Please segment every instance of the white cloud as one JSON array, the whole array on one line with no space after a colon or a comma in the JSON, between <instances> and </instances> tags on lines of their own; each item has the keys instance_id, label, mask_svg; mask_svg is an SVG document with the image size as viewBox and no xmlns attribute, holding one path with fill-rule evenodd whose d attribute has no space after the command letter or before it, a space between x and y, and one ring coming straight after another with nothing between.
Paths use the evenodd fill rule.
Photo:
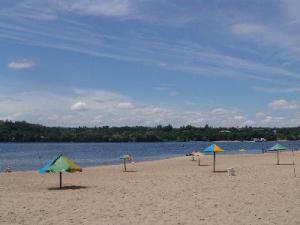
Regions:
<instances>
[{"instance_id":1,"label":"white cloud","mask_svg":"<svg viewBox=\"0 0 300 225\"><path fill-rule=\"evenodd\" d=\"M288 88L288 86L269 87L255 86L252 87L252 88L259 91L269 93L299 93L300 91L300 87L290 87L290 84Z\"/></svg>"},{"instance_id":2,"label":"white cloud","mask_svg":"<svg viewBox=\"0 0 300 225\"><path fill-rule=\"evenodd\" d=\"M76 90L70 95L61 95L44 92L30 92L15 94L14 97L4 96L0 96L1 118L8 118L12 120L25 120L31 122L54 126L102 126L106 125L113 126L123 126L127 125L132 126L140 125L149 126L154 126L160 124L166 125L171 123L174 127L189 124L196 126L203 126L206 124L213 126L242 126L241 121L235 120L243 118L246 122L247 118L235 110L230 109L218 108L211 111L185 110L180 106L176 107L147 104L134 102L127 97L118 93L101 90ZM84 111L84 113L76 113L79 111Z\"/></svg>"},{"instance_id":3,"label":"white cloud","mask_svg":"<svg viewBox=\"0 0 300 225\"><path fill-rule=\"evenodd\" d=\"M284 99L278 99L280 100L275 100L269 103L268 106L270 108L274 110L284 110L293 109L297 109L299 106L297 102L293 101L290 102Z\"/></svg>"},{"instance_id":4,"label":"white cloud","mask_svg":"<svg viewBox=\"0 0 300 225\"><path fill-rule=\"evenodd\" d=\"M263 122L268 123L272 122L273 118L272 116L266 116L263 120Z\"/></svg>"},{"instance_id":5,"label":"white cloud","mask_svg":"<svg viewBox=\"0 0 300 225\"><path fill-rule=\"evenodd\" d=\"M91 123L96 124L101 124L103 120L103 116L101 115L96 115L91 121Z\"/></svg>"},{"instance_id":6,"label":"white cloud","mask_svg":"<svg viewBox=\"0 0 300 225\"><path fill-rule=\"evenodd\" d=\"M237 115L233 117L235 118L233 119L240 121L244 120L247 118L245 116Z\"/></svg>"},{"instance_id":7,"label":"white cloud","mask_svg":"<svg viewBox=\"0 0 300 225\"><path fill-rule=\"evenodd\" d=\"M233 33L242 37L246 39L252 39L258 43L256 44L263 45L278 45L282 47L286 47L289 48L291 44L296 44L298 40L299 39L295 36L281 31L283 30L278 30L275 28L262 24L236 24L231 27Z\"/></svg>"},{"instance_id":8,"label":"white cloud","mask_svg":"<svg viewBox=\"0 0 300 225\"><path fill-rule=\"evenodd\" d=\"M84 111L88 110L87 104L84 102L77 102L71 106L71 110L76 111Z\"/></svg>"},{"instance_id":9,"label":"white cloud","mask_svg":"<svg viewBox=\"0 0 300 225\"><path fill-rule=\"evenodd\" d=\"M256 124L255 121L251 120L248 120L244 121L243 125L246 126L254 126Z\"/></svg>"},{"instance_id":10,"label":"white cloud","mask_svg":"<svg viewBox=\"0 0 300 225\"><path fill-rule=\"evenodd\" d=\"M117 108L122 109L134 109L135 107L135 105L133 103L129 102L121 102L120 104L119 102L116 106Z\"/></svg>"},{"instance_id":11,"label":"white cloud","mask_svg":"<svg viewBox=\"0 0 300 225\"><path fill-rule=\"evenodd\" d=\"M189 124L196 126L205 126L206 124L217 127L246 126L267 126L271 127L290 126L295 126L300 125L299 114L282 116L282 115L259 112L251 118L245 115L237 109L232 109L227 107L214 109L209 111L195 110L185 109L182 105L174 106L139 103L132 100L128 97L115 92L100 90L77 90L72 91L67 95L62 95L45 92L31 92L17 93L13 96L6 95L0 95L0 118L14 120L25 120L29 122L38 123L53 126L102 126L106 125L111 126L137 126L141 125L146 126L154 126L160 124L164 125L171 124L176 127ZM78 110L85 112L78 114Z\"/></svg>"},{"instance_id":12,"label":"white cloud","mask_svg":"<svg viewBox=\"0 0 300 225\"><path fill-rule=\"evenodd\" d=\"M257 112L256 115L257 118L262 118L266 116L266 114L262 112Z\"/></svg>"},{"instance_id":13,"label":"white cloud","mask_svg":"<svg viewBox=\"0 0 300 225\"><path fill-rule=\"evenodd\" d=\"M272 115L261 112L257 112L259 113L256 113L256 121L253 121L255 126L272 127L285 127L298 126L296 125L300 123L300 120L298 123L292 122L295 118L294 119L292 115L289 116L289 119L285 117L276 115Z\"/></svg>"},{"instance_id":14,"label":"white cloud","mask_svg":"<svg viewBox=\"0 0 300 225\"><path fill-rule=\"evenodd\" d=\"M283 117L279 117L281 116L277 117L271 116L267 116L261 121L264 123L268 125L269 127L269 125L274 126L281 126L281 124L284 124L284 120L287 118Z\"/></svg>"},{"instance_id":15,"label":"white cloud","mask_svg":"<svg viewBox=\"0 0 300 225\"><path fill-rule=\"evenodd\" d=\"M16 70L22 70L31 69L34 65L35 67L35 63L33 61L25 59L21 60L19 60L10 62L8 65L9 68Z\"/></svg>"},{"instance_id":16,"label":"white cloud","mask_svg":"<svg viewBox=\"0 0 300 225\"><path fill-rule=\"evenodd\" d=\"M130 1L126 0L65 0L61 1L55 1L56 4L59 9L69 11L75 12L88 15L97 16L103 15L106 16L125 16L130 14L132 10L131 7Z\"/></svg>"},{"instance_id":17,"label":"white cloud","mask_svg":"<svg viewBox=\"0 0 300 225\"><path fill-rule=\"evenodd\" d=\"M219 115L223 115L227 113L228 111L226 109L222 108L216 108L212 110L211 113L214 114Z\"/></svg>"}]
</instances>

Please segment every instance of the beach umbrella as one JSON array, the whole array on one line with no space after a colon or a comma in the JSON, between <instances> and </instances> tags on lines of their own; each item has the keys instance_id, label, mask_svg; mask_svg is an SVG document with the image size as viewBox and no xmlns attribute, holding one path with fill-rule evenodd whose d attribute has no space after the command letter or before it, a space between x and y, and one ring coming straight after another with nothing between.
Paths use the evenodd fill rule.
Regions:
<instances>
[{"instance_id":1,"label":"beach umbrella","mask_svg":"<svg viewBox=\"0 0 300 225\"><path fill-rule=\"evenodd\" d=\"M213 144L211 145L204 150L204 152L209 152L213 153L213 172L216 172L215 168L216 158L216 153L224 152L224 150L217 145L215 144Z\"/></svg>"},{"instance_id":2,"label":"beach umbrella","mask_svg":"<svg viewBox=\"0 0 300 225\"><path fill-rule=\"evenodd\" d=\"M271 151L276 151L277 153L277 165L279 165L279 152L282 151L288 150L289 149L284 146L280 144L278 144L274 145L271 149L268 150Z\"/></svg>"},{"instance_id":3,"label":"beach umbrella","mask_svg":"<svg viewBox=\"0 0 300 225\"><path fill-rule=\"evenodd\" d=\"M125 173L127 171L126 164L127 161L130 162L132 161L132 156L128 154L125 154L121 157L119 158L123 160L124 170Z\"/></svg>"},{"instance_id":4,"label":"beach umbrella","mask_svg":"<svg viewBox=\"0 0 300 225\"><path fill-rule=\"evenodd\" d=\"M73 161L62 154L58 156L58 157L51 161L47 163L44 167L39 170L39 172L43 174L48 173L59 173L60 177L60 188L62 188L62 172L67 172L71 173L78 172L82 172L82 168Z\"/></svg>"}]
</instances>

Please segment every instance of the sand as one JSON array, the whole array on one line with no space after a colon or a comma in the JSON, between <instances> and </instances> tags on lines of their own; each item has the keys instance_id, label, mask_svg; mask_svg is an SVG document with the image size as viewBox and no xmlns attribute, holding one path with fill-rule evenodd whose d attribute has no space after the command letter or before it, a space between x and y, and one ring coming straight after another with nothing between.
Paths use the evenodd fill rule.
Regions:
<instances>
[{"instance_id":1,"label":"sand","mask_svg":"<svg viewBox=\"0 0 300 225\"><path fill-rule=\"evenodd\" d=\"M184 157L157 161L136 163L128 165L128 169L135 172L122 173L122 165L87 168L81 173L63 175L64 190L57 190L59 179L58 174L52 174L42 175L37 172L15 172L7 174L0 173L0 225L26 224L30 225L51 224L59 225L70 224L124 225L129 224L150 225L195 225L201 224L214 225L257 224L300 225L300 152L296 152L296 170L298 178L293 176L293 165L276 165L276 154L246 155L217 155L217 170L223 170L229 167L234 167L236 171L236 176L231 177L221 172L213 174L211 156L204 156L201 162L204 166L198 166L197 161L192 162L190 157ZM283 153L281 157L281 162L287 164L292 163L291 154Z\"/></svg>"}]
</instances>

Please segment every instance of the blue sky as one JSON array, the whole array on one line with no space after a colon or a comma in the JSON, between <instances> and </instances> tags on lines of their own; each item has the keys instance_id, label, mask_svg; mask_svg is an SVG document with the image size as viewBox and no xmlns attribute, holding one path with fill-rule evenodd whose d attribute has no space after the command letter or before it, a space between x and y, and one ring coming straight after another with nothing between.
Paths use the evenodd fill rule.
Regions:
<instances>
[{"instance_id":1,"label":"blue sky","mask_svg":"<svg viewBox=\"0 0 300 225\"><path fill-rule=\"evenodd\" d=\"M212 0L208 1L194 0L46 0L1 0L0 8L0 119L21 120L53 126L104 126L143 125L150 126L170 124L177 126L191 124L197 126L208 124L212 126L300 126L299 98L300 88L299 78L300 44L299 36L300 26L300 2L296 0Z\"/></svg>"}]
</instances>

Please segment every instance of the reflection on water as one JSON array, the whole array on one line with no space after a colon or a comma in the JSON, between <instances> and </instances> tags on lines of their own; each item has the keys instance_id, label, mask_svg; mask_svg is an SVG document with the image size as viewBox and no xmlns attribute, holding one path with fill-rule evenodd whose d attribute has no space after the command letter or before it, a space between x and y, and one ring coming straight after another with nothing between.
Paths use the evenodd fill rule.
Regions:
<instances>
[{"instance_id":1,"label":"reflection on water","mask_svg":"<svg viewBox=\"0 0 300 225\"><path fill-rule=\"evenodd\" d=\"M120 163L119 157L125 153L129 153L134 156L134 161L142 161L160 159L184 155L188 152L196 150L202 150L210 144L209 142L169 142L165 143L0 143L0 171L4 171L9 166L13 171L20 170L36 170L43 166L47 162L59 154L62 153L75 160L80 165L84 167L89 166L103 165ZM263 149L267 149L273 146L276 142L218 142L217 144L221 146L225 150L225 154L242 154L261 153ZM281 143L291 149L300 149L300 142L296 141L292 142L289 141Z\"/></svg>"}]
</instances>

